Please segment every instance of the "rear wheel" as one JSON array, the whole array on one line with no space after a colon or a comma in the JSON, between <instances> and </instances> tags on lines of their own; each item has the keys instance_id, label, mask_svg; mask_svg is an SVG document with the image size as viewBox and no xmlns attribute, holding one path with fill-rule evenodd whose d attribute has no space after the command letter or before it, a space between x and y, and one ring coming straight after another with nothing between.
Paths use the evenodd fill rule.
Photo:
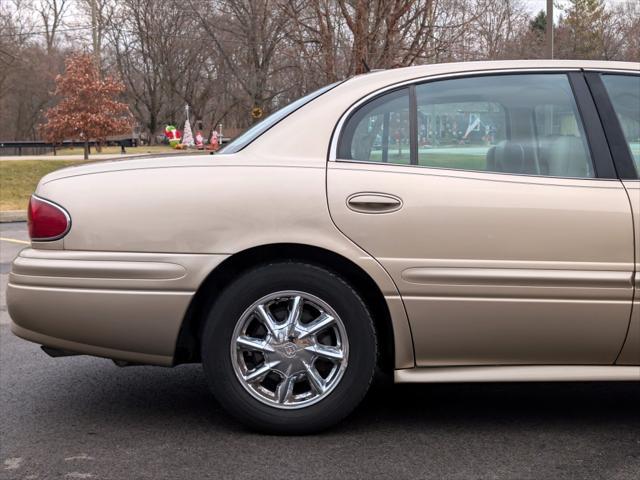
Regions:
<instances>
[{"instance_id":1,"label":"rear wheel","mask_svg":"<svg viewBox=\"0 0 640 480\"><path fill-rule=\"evenodd\" d=\"M322 268L300 263L287 262L262 266L239 277L222 293L209 314L202 338L202 356L205 373L213 392L225 409L250 428L271 433L309 433L331 426L349 414L361 400L368 389L374 371L376 355L376 338L370 314L357 293L341 278Z\"/></svg>"}]
</instances>

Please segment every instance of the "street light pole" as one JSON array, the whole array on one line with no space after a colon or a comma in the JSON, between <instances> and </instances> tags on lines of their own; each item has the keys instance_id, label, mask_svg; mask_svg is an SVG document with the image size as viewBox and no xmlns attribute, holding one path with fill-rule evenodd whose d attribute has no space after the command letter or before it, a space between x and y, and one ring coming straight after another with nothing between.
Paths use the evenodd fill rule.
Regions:
<instances>
[{"instance_id":1,"label":"street light pole","mask_svg":"<svg viewBox=\"0 0 640 480\"><path fill-rule=\"evenodd\" d=\"M553 8L554 10L553 0L547 0L546 27L546 54L547 58L552 59L554 58L554 15Z\"/></svg>"},{"instance_id":2,"label":"street light pole","mask_svg":"<svg viewBox=\"0 0 640 480\"><path fill-rule=\"evenodd\" d=\"M92 39L93 53L94 61L96 66L102 74L101 69L102 66L101 61L101 41L99 29L102 25L99 25L98 10L97 0L90 0L91 20Z\"/></svg>"}]
</instances>

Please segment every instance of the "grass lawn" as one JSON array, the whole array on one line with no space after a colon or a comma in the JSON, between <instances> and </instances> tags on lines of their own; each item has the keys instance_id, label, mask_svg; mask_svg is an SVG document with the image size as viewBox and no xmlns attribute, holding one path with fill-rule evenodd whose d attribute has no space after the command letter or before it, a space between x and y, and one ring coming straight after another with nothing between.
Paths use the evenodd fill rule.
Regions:
<instances>
[{"instance_id":1,"label":"grass lawn","mask_svg":"<svg viewBox=\"0 0 640 480\"><path fill-rule=\"evenodd\" d=\"M42 160L30 160L10 161L0 161L0 210L4 211L9 210L26 210L29 198L35 189L40 178L50 172L68 166L82 163L80 160L76 161Z\"/></svg>"},{"instance_id":2,"label":"grass lawn","mask_svg":"<svg viewBox=\"0 0 640 480\"><path fill-rule=\"evenodd\" d=\"M126 154L168 153L176 152L176 150L167 145L155 145L151 146L126 147ZM83 148L79 146L77 147L72 147L60 149L57 149L57 155L83 155ZM120 154L120 146L104 146L101 152L97 152L95 148L91 148L91 155L100 153L103 154Z\"/></svg>"}]
</instances>

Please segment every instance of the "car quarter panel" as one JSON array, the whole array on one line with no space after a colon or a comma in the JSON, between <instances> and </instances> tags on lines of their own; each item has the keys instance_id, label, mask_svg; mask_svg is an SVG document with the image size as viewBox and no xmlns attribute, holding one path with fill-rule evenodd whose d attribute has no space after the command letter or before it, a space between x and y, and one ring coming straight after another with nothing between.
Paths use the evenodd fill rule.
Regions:
<instances>
[{"instance_id":1,"label":"car quarter panel","mask_svg":"<svg viewBox=\"0 0 640 480\"><path fill-rule=\"evenodd\" d=\"M414 366L413 346L405 311L393 282L380 264L345 237L335 226L329 217L326 200L326 166L275 165L246 165L246 155L203 158L200 166L174 166L166 168L132 168L104 171L86 171L82 174L45 178L37 190L38 195L63 205L71 216L74 225L64 240L65 252L41 251L20 259L15 264L12 284L17 324L37 332L41 325L28 323L27 318L36 318L34 307L26 307L26 289L36 296L34 289L44 283L57 294L42 293L42 305L51 305L56 297L60 305L73 309L73 318L80 323L81 313L89 311L89 300L103 303L107 297L93 293L93 289L122 289L112 299L114 305L97 316L97 322L113 317L121 317L123 327L128 323L125 305L138 315L149 315L137 323L141 329L130 333L143 343L142 329L153 328L153 320L168 325L174 344L179 326L192 294L215 265L207 264L206 258L222 259L253 247L282 243L308 245L332 251L354 262L372 277L387 300L393 321L396 364L400 369ZM175 307L157 310L145 307L153 295L154 302L163 294L175 291ZM118 301L124 289L141 292L139 308L133 308L134 296L126 297L131 303ZM125 256L132 255L140 261L149 262L144 268L134 269ZM108 333L96 330L96 336L76 339L86 343ZM72 305L83 287L85 301ZM115 343L116 332L108 338L109 345ZM72 329L69 323L62 333L66 336ZM105 256L109 256L109 263L98 264ZM161 355L172 354L165 348L161 348ZM195 265L203 258L203 266ZM99 270L101 278L94 278ZM18 308L32 308L24 312Z\"/></svg>"}]
</instances>

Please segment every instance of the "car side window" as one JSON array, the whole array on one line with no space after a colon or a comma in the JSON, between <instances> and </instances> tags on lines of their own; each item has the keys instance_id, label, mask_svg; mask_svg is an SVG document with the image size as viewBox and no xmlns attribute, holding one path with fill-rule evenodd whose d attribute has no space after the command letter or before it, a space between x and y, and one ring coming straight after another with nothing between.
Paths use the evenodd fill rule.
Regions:
<instances>
[{"instance_id":1,"label":"car side window","mask_svg":"<svg viewBox=\"0 0 640 480\"><path fill-rule=\"evenodd\" d=\"M601 77L618 118L630 151L632 155L637 173L640 175L640 76L636 75L627 75L605 74Z\"/></svg>"},{"instance_id":2,"label":"car side window","mask_svg":"<svg viewBox=\"0 0 640 480\"><path fill-rule=\"evenodd\" d=\"M360 108L350 119L343 131L339 149L340 158L362 161L400 163L398 164L410 164L410 107L409 92L406 87L379 97Z\"/></svg>"},{"instance_id":3,"label":"car side window","mask_svg":"<svg viewBox=\"0 0 640 480\"><path fill-rule=\"evenodd\" d=\"M565 74L518 74L481 76L429 82L415 85L415 111L413 116L416 126L411 125L410 91L406 89L381 96L357 110L346 122L338 149L339 159L410 164L427 167L545 176L587 178L594 177L594 170L582 124L568 78Z\"/></svg>"}]
</instances>

